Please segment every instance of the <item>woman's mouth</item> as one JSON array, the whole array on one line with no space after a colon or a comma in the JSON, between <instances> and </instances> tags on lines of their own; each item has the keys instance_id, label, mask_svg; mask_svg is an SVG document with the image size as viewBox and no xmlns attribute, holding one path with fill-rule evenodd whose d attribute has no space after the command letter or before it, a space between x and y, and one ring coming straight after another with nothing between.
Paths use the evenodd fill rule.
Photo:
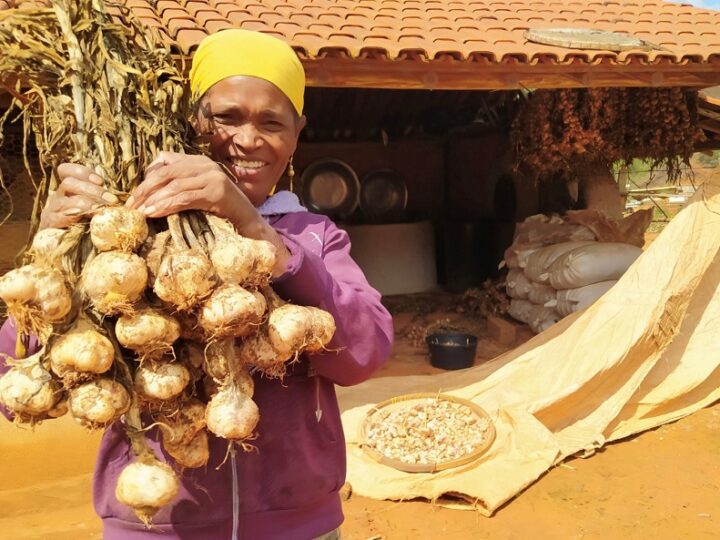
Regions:
<instances>
[{"instance_id":1,"label":"woman's mouth","mask_svg":"<svg viewBox=\"0 0 720 540\"><path fill-rule=\"evenodd\" d=\"M255 176L265 168L268 164L267 162L256 160L248 160L237 158L228 158L227 161L233 172L236 176L241 177Z\"/></svg>"}]
</instances>

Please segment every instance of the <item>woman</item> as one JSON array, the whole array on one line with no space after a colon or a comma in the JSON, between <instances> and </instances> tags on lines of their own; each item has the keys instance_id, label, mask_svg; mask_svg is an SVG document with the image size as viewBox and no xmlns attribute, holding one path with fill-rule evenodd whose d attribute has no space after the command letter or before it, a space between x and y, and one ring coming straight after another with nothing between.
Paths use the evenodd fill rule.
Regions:
<instances>
[{"instance_id":1,"label":"woman","mask_svg":"<svg viewBox=\"0 0 720 540\"><path fill-rule=\"evenodd\" d=\"M192 208L207 211L229 219L243 236L271 241L279 250L271 284L281 296L295 303L321 307L334 315L338 327L327 351L307 356L292 366L283 381L256 377L254 398L262 414L253 443L257 451L233 453L222 467L228 442L212 437L210 462L206 468L184 472L180 496L154 516L152 529L145 529L130 509L118 503L113 493L117 475L133 458L121 425L111 427L103 438L94 478L95 509L102 519L106 540L247 538L251 540L336 538L343 518L338 492L345 479L345 448L334 384L351 385L367 379L387 358L392 342L392 320L350 256L348 236L325 217L308 213L288 191L268 197L290 163L306 118L302 117L304 72L292 48L271 36L240 30L227 30L206 38L197 50L190 75L191 89L199 99L194 127L209 140L211 158L163 152L147 169L144 180L127 202L152 219ZM102 188L102 180L84 166L63 163L58 170L62 182L42 213L42 227L65 227L99 206L117 201ZM7 323L0 334L0 352L13 352L14 329ZM171 462L158 443L151 443L159 457Z\"/></svg>"}]
</instances>

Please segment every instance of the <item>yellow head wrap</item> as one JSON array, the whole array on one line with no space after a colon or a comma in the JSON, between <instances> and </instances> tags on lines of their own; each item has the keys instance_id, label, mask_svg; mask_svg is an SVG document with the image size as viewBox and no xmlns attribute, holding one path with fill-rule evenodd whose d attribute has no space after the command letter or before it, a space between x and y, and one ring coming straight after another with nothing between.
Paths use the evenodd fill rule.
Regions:
<instances>
[{"instance_id":1,"label":"yellow head wrap","mask_svg":"<svg viewBox=\"0 0 720 540\"><path fill-rule=\"evenodd\" d=\"M198 98L217 82L232 76L250 76L263 79L273 84L287 96L300 116L302 113L304 101L305 74L301 63L294 51L287 43L269 35L258 32L239 29L231 29L218 32L203 39L194 55L190 75L190 83L192 95Z\"/></svg>"}]
</instances>

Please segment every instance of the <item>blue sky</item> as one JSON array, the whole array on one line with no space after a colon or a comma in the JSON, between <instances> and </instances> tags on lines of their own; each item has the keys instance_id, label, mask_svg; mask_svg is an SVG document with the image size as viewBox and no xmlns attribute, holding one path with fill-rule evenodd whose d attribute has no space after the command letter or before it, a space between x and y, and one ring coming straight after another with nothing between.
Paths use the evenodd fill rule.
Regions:
<instances>
[{"instance_id":1,"label":"blue sky","mask_svg":"<svg viewBox=\"0 0 720 540\"><path fill-rule=\"evenodd\" d=\"M688 3L700 7L711 9L720 10L720 0L671 0L677 3Z\"/></svg>"}]
</instances>

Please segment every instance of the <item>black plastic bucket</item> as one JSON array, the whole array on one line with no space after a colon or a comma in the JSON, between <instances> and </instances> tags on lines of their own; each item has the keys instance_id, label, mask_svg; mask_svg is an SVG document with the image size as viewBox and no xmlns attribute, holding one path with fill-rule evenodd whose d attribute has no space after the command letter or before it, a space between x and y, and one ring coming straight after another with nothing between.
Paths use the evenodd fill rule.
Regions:
<instances>
[{"instance_id":1,"label":"black plastic bucket","mask_svg":"<svg viewBox=\"0 0 720 540\"><path fill-rule=\"evenodd\" d=\"M469 334L448 332L437 332L427 336L426 341L429 349L430 357L430 363L435 367L448 370L464 369L473 366L477 347L477 337Z\"/></svg>"}]
</instances>

